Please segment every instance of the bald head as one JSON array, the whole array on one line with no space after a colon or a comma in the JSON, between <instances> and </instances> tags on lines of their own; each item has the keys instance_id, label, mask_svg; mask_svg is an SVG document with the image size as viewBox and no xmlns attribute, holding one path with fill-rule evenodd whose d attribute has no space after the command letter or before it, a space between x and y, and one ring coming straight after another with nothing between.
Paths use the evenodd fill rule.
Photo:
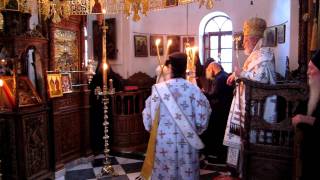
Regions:
<instances>
[{"instance_id":1,"label":"bald head","mask_svg":"<svg viewBox=\"0 0 320 180\"><path fill-rule=\"evenodd\" d=\"M213 62L211 62L206 69L206 78L209 79L213 79L213 77L217 75L222 69L222 67L219 63Z\"/></svg>"}]
</instances>

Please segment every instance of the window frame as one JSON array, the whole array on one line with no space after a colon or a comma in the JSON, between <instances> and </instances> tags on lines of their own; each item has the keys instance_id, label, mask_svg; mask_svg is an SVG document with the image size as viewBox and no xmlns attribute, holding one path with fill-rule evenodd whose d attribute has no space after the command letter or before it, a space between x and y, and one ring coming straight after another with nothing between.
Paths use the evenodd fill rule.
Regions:
<instances>
[{"instance_id":1,"label":"window frame","mask_svg":"<svg viewBox=\"0 0 320 180\"><path fill-rule=\"evenodd\" d=\"M231 19L227 16L223 15L218 15L210 18L206 23L204 27L203 42L203 62L205 63L209 57L213 57L211 55L211 51L213 50L217 50L217 49L212 49L211 46L211 37L214 36L219 38L217 38L218 40L218 54L219 60L218 58L219 63L224 64L230 64L231 62L231 67L232 67L233 58L230 60L232 61L221 61L221 50L226 49L231 49L231 52L233 52L233 44L231 48L223 48L221 47L222 41L222 36L226 36L227 35L232 37L233 31L221 31L222 28L225 22L229 21L228 20L232 23ZM226 20L222 25L221 27L216 23L217 28L218 26L219 31L211 32L206 32L207 25L212 21L214 22L214 19L218 17L222 17L227 19ZM231 58L232 56L232 54L231 53ZM207 42L208 44L205 43Z\"/></svg>"}]
</instances>

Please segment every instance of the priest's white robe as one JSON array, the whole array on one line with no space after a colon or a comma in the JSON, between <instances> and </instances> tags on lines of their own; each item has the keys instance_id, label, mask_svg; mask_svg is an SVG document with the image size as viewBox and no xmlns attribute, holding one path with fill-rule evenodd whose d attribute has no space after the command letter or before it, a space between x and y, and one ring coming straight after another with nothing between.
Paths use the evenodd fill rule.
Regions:
<instances>
[{"instance_id":1,"label":"priest's white robe","mask_svg":"<svg viewBox=\"0 0 320 180\"><path fill-rule=\"evenodd\" d=\"M227 163L231 165L237 166L239 162L239 151L241 147L241 139L240 134L241 130L244 126L245 106L245 88L243 84L239 84L236 88L236 91L232 103L229 114L223 144L229 147L228 152ZM262 83L266 83L275 84L274 56L272 49L268 47L261 47L262 40L260 40L253 51L250 55L245 62L243 69L240 76L248 79ZM272 123L276 120L276 96L271 96L266 99L266 103L263 116L266 121Z\"/></svg>"},{"instance_id":2,"label":"priest's white robe","mask_svg":"<svg viewBox=\"0 0 320 180\"><path fill-rule=\"evenodd\" d=\"M177 78L175 79L171 79L161 83L155 84L152 88L152 93L146 101L146 106L143 112L143 119L144 125L147 131L151 130L152 125L157 108L160 106L160 114L159 123L156 140L155 160L152 175L152 180L194 180L199 179L199 157L198 150L191 146L188 142L187 138L184 137L181 128L180 130L175 121L180 118L176 114L171 115L166 106L162 101L158 93L164 93L162 92L158 92L161 86L167 86L171 93L172 94L165 94L165 98L174 98L183 114L188 118L188 122L196 134L201 134L207 127L209 118L211 111L210 104L199 88L182 78Z\"/></svg>"}]
</instances>

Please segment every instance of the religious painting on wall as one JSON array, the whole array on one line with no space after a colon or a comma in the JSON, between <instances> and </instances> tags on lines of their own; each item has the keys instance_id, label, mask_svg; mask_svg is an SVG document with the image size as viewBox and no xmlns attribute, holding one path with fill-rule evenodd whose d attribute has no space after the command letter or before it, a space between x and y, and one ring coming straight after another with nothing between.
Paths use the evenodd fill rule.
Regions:
<instances>
[{"instance_id":1,"label":"religious painting on wall","mask_svg":"<svg viewBox=\"0 0 320 180\"><path fill-rule=\"evenodd\" d=\"M244 37L243 32L235 32L233 35L234 46L234 50L244 50L243 43L243 39Z\"/></svg>"},{"instance_id":2,"label":"religious painting on wall","mask_svg":"<svg viewBox=\"0 0 320 180\"><path fill-rule=\"evenodd\" d=\"M182 37L182 46L183 52L187 51L185 50L187 46L192 47L196 46L195 45L195 37L189 37L191 36L187 37Z\"/></svg>"},{"instance_id":3,"label":"religious painting on wall","mask_svg":"<svg viewBox=\"0 0 320 180\"><path fill-rule=\"evenodd\" d=\"M116 19L114 18L110 18L112 19L106 19L105 22L106 26L108 26L108 30L106 32L106 47L107 59L110 60L115 60L117 59L117 55L118 49L117 51L116 36ZM102 31L101 26L100 26L98 21L93 21L93 47L93 52L94 60L96 60L97 61L102 59Z\"/></svg>"},{"instance_id":4,"label":"religious painting on wall","mask_svg":"<svg viewBox=\"0 0 320 180\"><path fill-rule=\"evenodd\" d=\"M73 31L61 29L56 29L54 32L54 52L54 70L59 72L72 71L79 70L79 53L77 39L77 33Z\"/></svg>"},{"instance_id":5,"label":"religious painting on wall","mask_svg":"<svg viewBox=\"0 0 320 180\"><path fill-rule=\"evenodd\" d=\"M24 76L20 77L19 76L19 80L17 83L18 92L19 102L19 107L22 107L34 105L38 104L42 102L41 98L40 98L35 89L35 88L31 82L28 77Z\"/></svg>"},{"instance_id":6,"label":"religious painting on wall","mask_svg":"<svg viewBox=\"0 0 320 180\"><path fill-rule=\"evenodd\" d=\"M116 18L105 19L105 24L108 28L106 34L106 45L107 59L110 60L116 60L117 58L117 54L116 37Z\"/></svg>"},{"instance_id":7,"label":"religious painting on wall","mask_svg":"<svg viewBox=\"0 0 320 180\"><path fill-rule=\"evenodd\" d=\"M264 33L264 37L263 46L266 47L275 47L277 43L276 39L277 37L277 32L276 27L270 27L266 29Z\"/></svg>"},{"instance_id":8,"label":"religious painting on wall","mask_svg":"<svg viewBox=\"0 0 320 180\"><path fill-rule=\"evenodd\" d=\"M72 91L72 87L71 74L69 73L61 73L61 79L62 93L71 93Z\"/></svg>"},{"instance_id":9,"label":"religious painting on wall","mask_svg":"<svg viewBox=\"0 0 320 180\"><path fill-rule=\"evenodd\" d=\"M157 48L155 43L157 39L160 39L160 43L158 47L159 47L159 52L160 56L163 56L164 52L164 46L163 41L164 39L162 35L150 35L150 56L157 56Z\"/></svg>"},{"instance_id":10,"label":"religious painting on wall","mask_svg":"<svg viewBox=\"0 0 320 180\"><path fill-rule=\"evenodd\" d=\"M61 74L47 74L47 78L48 88L49 88L48 90L49 98L58 97L59 97L63 96L62 87L61 78Z\"/></svg>"},{"instance_id":11,"label":"religious painting on wall","mask_svg":"<svg viewBox=\"0 0 320 180\"><path fill-rule=\"evenodd\" d=\"M168 52L169 50L168 55L169 55L174 52L180 52L180 36L174 35L170 35L172 36L167 36L167 43L171 38L172 42L171 47L170 45Z\"/></svg>"},{"instance_id":12,"label":"religious painting on wall","mask_svg":"<svg viewBox=\"0 0 320 180\"><path fill-rule=\"evenodd\" d=\"M9 10L19 10L20 7L19 2L18 0L0 0L1 1L0 4L0 8L3 9L3 8Z\"/></svg>"},{"instance_id":13,"label":"religious painting on wall","mask_svg":"<svg viewBox=\"0 0 320 180\"><path fill-rule=\"evenodd\" d=\"M148 57L148 47L147 36L143 35L134 35L134 47L135 57Z\"/></svg>"},{"instance_id":14,"label":"religious painting on wall","mask_svg":"<svg viewBox=\"0 0 320 180\"><path fill-rule=\"evenodd\" d=\"M277 26L277 41L279 44L284 43L285 43L285 37L286 25L285 24Z\"/></svg>"}]
</instances>

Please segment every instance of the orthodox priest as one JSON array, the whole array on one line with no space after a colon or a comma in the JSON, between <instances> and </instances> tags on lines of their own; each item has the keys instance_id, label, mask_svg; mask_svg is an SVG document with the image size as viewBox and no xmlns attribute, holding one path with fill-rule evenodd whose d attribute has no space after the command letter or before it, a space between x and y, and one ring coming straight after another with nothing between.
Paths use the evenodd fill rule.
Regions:
<instances>
[{"instance_id":1,"label":"orthodox priest","mask_svg":"<svg viewBox=\"0 0 320 180\"><path fill-rule=\"evenodd\" d=\"M146 106L143 112L143 120L146 130L150 132L150 136L147 153L141 173L142 179L152 179L165 180L169 179L190 180L199 179L199 156L198 151L204 146L198 135L202 133L207 127L211 110L209 102L199 88L185 79L186 75L187 57L186 53L174 53L169 56L168 67L171 72L171 79L154 85L152 88L152 94L146 101Z\"/></svg>"},{"instance_id":2,"label":"orthodox priest","mask_svg":"<svg viewBox=\"0 0 320 180\"><path fill-rule=\"evenodd\" d=\"M255 17L245 21L243 29L244 34L243 45L245 49L245 54L249 55L244 64L242 70L235 66L235 72L227 78L227 84L232 84L236 78L240 77L245 78L262 83L268 83L273 84L275 83L274 60L274 55L272 49L269 47L262 47L264 30L266 29L266 21L263 19ZM245 86L241 83L237 85L235 94L231 105L224 137L224 145L228 146L227 164L240 169L241 167L241 162L239 161L241 142L240 134L244 124L245 104ZM266 102L264 112L264 119L272 124L276 119L276 97L273 96L266 99Z\"/></svg>"},{"instance_id":3,"label":"orthodox priest","mask_svg":"<svg viewBox=\"0 0 320 180\"><path fill-rule=\"evenodd\" d=\"M320 146L316 145L319 141L320 135L320 50L317 50L311 59L308 65L308 69L307 74L308 74L309 94L309 99L307 103L301 103L301 107L297 108L302 112L292 118L292 124L298 128L303 132L300 155L302 161L302 165L301 174L300 180L304 180L315 179L319 176L319 167L314 164L319 163L320 159Z\"/></svg>"}]
</instances>

